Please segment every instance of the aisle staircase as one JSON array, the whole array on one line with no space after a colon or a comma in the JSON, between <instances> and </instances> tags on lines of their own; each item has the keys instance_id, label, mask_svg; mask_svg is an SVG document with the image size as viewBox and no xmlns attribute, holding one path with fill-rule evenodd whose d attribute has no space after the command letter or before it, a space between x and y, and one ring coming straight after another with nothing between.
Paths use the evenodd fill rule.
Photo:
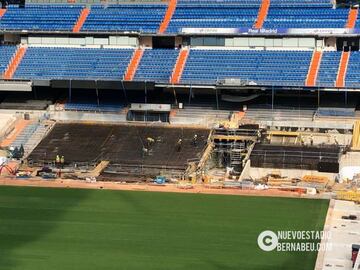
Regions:
<instances>
[{"instance_id":1,"label":"aisle staircase","mask_svg":"<svg viewBox=\"0 0 360 270\"><path fill-rule=\"evenodd\" d=\"M335 86L341 88L345 86L345 80L347 72L347 69L350 57L350 52L347 52L343 51L341 57L339 65L337 77Z\"/></svg>"},{"instance_id":2,"label":"aisle staircase","mask_svg":"<svg viewBox=\"0 0 360 270\"><path fill-rule=\"evenodd\" d=\"M186 63L189 53L189 49L187 48L183 48L180 52L170 79L170 83L174 84L178 84L180 82L183 71L185 67Z\"/></svg>"},{"instance_id":3,"label":"aisle staircase","mask_svg":"<svg viewBox=\"0 0 360 270\"><path fill-rule=\"evenodd\" d=\"M164 34L166 31L175 12L177 4L177 0L170 0L168 4L168 7L163 19L160 25L158 32L158 34Z\"/></svg>"},{"instance_id":4,"label":"aisle staircase","mask_svg":"<svg viewBox=\"0 0 360 270\"><path fill-rule=\"evenodd\" d=\"M84 8L81 12L76 23L75 24L73 28L73 33L77 33L80 32L81 29L85 22L87 18L90 13L90 9L86 8Z\"/></svg>"},{"instance_id":5,"label":"aisle staircase","mask_svg":"<svg viewBox=\"0 0 360 270\"><path fill-rule=\"evenodd\" d=\"M358 17L358 8L351 8L349 11L349 13L347 23L345 27L345 28L349 28L351 29L355 28L357 19Z\"/></svg>"},{"instance_id":6,"label":"aisle staircase","mask_svg":"<svg viewBox=\"0 0 360 270\"><path fill-rule=\"evenodd\" d=\"M11 80L26 53L27 47L22 45L20 45L12 58L9 63L3 75L3 78L7 80Z\"/></svg>"},{"instance_id":7,"label":"aisle staircase","mask_svg":"<svg viewBox=\"0 0 360 270\"><path fill-rule=\"evenodd\" d=\"M270 6L270 0L262 0L262 3L259 10L257 19L254 25L254 28L259 29L261 29L262 28L265 21L267 17Z\"/></svg>"},{"instance_id":8,"label":"aisle staircase","mask_svg":"<svg viewBox=\"0 0 360 270\"><path fill-rule=\"evenodd\" d=\"M314 51L311 62L310 64L308 73L306 83L305 85L308 87L312 87L316 86L316 84L318 73L320 67L322 56L322 52L320 51Z\"/></svg>"},{"instance_id":9,"label":"aisle staircase","mask_svg":"<svg viewBox=\"0 0 360 270\"><path fill-rule=\"evenodd\" d=\"M124 79L126 81L132 81L135 76L136 72L141 60L144 53L144 50L140 48L136 49L138 50L135 50L132 58L129 64L125 74Z\"/></svg>"}]
</instances>

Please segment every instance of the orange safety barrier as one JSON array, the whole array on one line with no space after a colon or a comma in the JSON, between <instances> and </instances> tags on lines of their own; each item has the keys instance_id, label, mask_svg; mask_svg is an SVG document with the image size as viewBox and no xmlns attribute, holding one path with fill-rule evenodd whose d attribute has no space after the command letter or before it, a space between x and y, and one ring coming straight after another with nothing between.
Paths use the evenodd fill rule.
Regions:
<instances>
[{"instance_id":1,"label":"orange safety barrier","mask_svg":"<svg viewBox=\"0 0 360 270\"><path fill-rule=\"evenodd\" d=\"M12 79L14 74L15 74L17 68L21 62L26 52L27 48L26 46L20 46L11 60L8 66L3 75L3 78L8 80Z\"/></svg>"},{"instance_id":2,"label":"orange safety barrier","mask_svg":"<svg viewBox=\"0 0 360 270\"><path fill-rule=\"evenodd\" d=\"M358 16L358 10L357 8L355 9L350 9L349 12L347 23L345 27L348 28L355 28L356 23Z\"/></svg>"},{"instance_id":3,"label":"orange safety barrier","mask_svg":"<svg viewBox=\"0 0 360 270\"><path fill-rule=\"evenodd\" d=\"M84 8L81 12L76 23L75 24L73 28L73 32L76 33L80 32L81 29L87 18L90 13L90 9L86 8Z\"/></svg>"},{"instance_id":4,"label":"orange safety barrier","mask_svg":"<svg viewBox=\"0 0 360 270\"><path fill-rule=\"evenodd\" d=\"M144 52L143 49L136 49L131 60L126 71L124 78L125 81L132 81L135 75L140 62Z\"/></svg>"},{"instance_id":5,"label":"orange safety barrier","mask_svg":"<svg viewBox=\"0 0 360 270\"><path fill-rule=\"evenodd\" d=\"M180 82L183 71L186 64L187 59L188 57L189 51L187 48L181 50L177 59L172 75L170 81L173 84L177 84Z\"/></svg>"},{"instance_id":6,"label":"orange safety barrier","mask_svg":"<svg viewBox=\"0 0 360 270\"><path fill-rule=\"evenodd\" d=\"M345 85L345 81L347 70L347 68L350 56L350 52L344 52L343 50L342 55L340 61L339 66L336 83L336 87L344 87Z\"/></svg>"},{"instance_id":7,"label":"orange safety barrier","mask_svg":"<svg viewBox=\"0 0 360 270\"><path fill-rule=\"evenodd\" d=\"M177 0L170 0L168 4L168 7L163 19L161 23L159 28L158 33L161 34L165 33L170 22L176 9L177 4Z\"/></svg>"},{"instance_id":8,"label":"orange safety barrier","mask_svg":"<svg viewBox=\"0 0 360 270\"><path fill-rule=\"evenodd\" d=\"M310 64L306 82L306 86L311 87L315 86L316 84L317 77L320 66L322 56L322 52L320 51L314 51L311 62Z\"/></svg>"},{"instance_id":9,"label":"orange safety barrier","mask_svg":"<svg viewBox=\"0 0 360 270\"><path fill-rule=\"evenodd\" d=\"M263 0L259 10L257 19L255 25L254 23L254 28L259 29L261 29L262 28L268 14L268 13L270 6L270 0Z\"/></svg>"}]
</instances>

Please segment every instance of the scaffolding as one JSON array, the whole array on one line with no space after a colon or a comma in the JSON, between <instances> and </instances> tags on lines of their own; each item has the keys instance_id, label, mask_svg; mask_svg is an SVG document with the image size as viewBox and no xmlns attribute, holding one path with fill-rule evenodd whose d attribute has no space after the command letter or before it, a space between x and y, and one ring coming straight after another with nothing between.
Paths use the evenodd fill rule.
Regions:
<instances>
[{"instance_id":1,"label":"scaffolding","mask_svg":"<svg viewBox=\"0 0 360 270\"><path fill-rule=\"evenodd\" d=\"M221 141L214 143L213 157L215 158L218 167L229 167L233 168L235 173L241 173L244 163L245 165L245 160L248 155L249 148L253 143L250 141L231 141L227 142Z\"/></svg>"}]
</instances>

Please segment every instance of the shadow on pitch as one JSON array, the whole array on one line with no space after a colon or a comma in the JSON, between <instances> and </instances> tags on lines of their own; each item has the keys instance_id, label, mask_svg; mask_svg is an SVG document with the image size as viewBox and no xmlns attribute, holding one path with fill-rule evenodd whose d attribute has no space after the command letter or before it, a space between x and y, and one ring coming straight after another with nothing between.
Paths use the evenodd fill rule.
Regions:
<instances>
[{"instance_id":1,"label":"shadow on pitch","mask_svg":"<svg viewBox=\"0 0 360 270\"><path fill-rule=\"evenodd\" d=\"M18 269L29 266L32 270L39 263L47 259L45 254L38 254L37 250L32 250L32 244L44 237L58 227L58 223L68 211L77 206L80 202L86 198L88 194L88 190L72 190L56 189L23 187L10 187L2 186L0 189L0 270L6 270Z\"/></svg>"}]
</instances>

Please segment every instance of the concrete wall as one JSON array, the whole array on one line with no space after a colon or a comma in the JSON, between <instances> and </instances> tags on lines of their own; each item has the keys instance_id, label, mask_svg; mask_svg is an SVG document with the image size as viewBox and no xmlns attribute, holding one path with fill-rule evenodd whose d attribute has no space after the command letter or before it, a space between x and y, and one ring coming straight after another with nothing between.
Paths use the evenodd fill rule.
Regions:
<instances>
[{"instance_id":1,"label":"concrete wall","mask_svg":"<svg viewBox=\"0 0 360 270\"><path fill-rule=\"evenodd\" d=\"M274 172L279 173L282 177L295 178L301 178L306 175L310 175L323 176L327 177L331 180L335 180L338 174L332 173L324 173L316 171L305 170L293 169L287 169L267 168L260 168L250 167L248 174L252 179L258 179L263 177L269 174L276 173Z\"/></svg>"},{"instance_id":2,"label":"concrete wall","mask_svg":"<svg viewBox=\"0 0 360 270\"><path fill-rule=\"evenodd\" d=\"M308 49L312 49L316 46L314 38L296 38L298 37L292 38L275 38L253 37L236 37L234 38L225 38L225 47L240 47L263 48L265 47L270 48L291 48Z\"/></svg>"},{"instance_id":3,"label":"concrete wall","mask_svg":"<svg viewBox=\"0 0 360 270\"><path fill-rule=\"evenodd\" d=\"M82 122L80 121L87 122L110 123L126 122L126 115L124 114L112 114L98 113L76 112L56 111L58 112L54 112L50 113L50 118L57 121L73 121Z\"/></svg>"},{"instance_id":4,"label":"concrete wall","mask_svg":"<svg viewBox=\"0 0 360 270\"><path fill-rule=\"evenodd\" d=\"M52 36L45 37L41 37L32 36L28 37L21 37L21 43L31 45L40 45L44 46L48 45L67 46L112 46L116 47L119 46L134 47L138 46L138 40L136 37L120 36L112 36L104 38L92 37L91 36L85 37L50 37Z\"/></svg>"}]
</instances>

